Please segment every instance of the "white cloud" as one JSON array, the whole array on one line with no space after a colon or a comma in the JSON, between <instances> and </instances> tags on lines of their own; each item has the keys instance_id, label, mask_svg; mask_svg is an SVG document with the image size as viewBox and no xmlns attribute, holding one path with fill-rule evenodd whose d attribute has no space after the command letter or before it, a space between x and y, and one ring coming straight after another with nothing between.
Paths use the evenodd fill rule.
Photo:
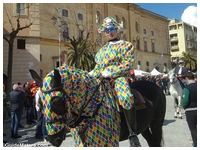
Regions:
<instances>
[{"instance_id":1,"label":"white cloud","mask_svg":"<svg viewBox=\"0 0 200 150\"><path fill-rule=\"evenodd\" d=\"M181 19L182 21L187 23L191 25L193 25L197 27L197 7L195 6L188 6L184 11L182 14Z\"/></svg>"}]
</instances>

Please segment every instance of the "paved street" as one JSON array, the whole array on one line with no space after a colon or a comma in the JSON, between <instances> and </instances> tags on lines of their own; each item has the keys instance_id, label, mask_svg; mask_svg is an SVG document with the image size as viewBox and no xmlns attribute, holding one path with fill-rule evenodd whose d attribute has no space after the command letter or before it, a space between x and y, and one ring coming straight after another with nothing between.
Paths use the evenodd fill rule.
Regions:
<instances>
[{"instance_id":1,"label":"paved street","mask_svg":"<svg viewBox=\"0 0 200 150\"><path fill-rule=\"evenodd\" d=\"M182 110L183 115L183 119L174 119L174 112L173 101L171 97L172 96L166 96L167 100L167 107L164 125L163 124L163 129L164 147L191 147L190 134L185 117L184 112L184 110ZM25 127L26 128L20 129L19 130L19 135L22 135L23 137L18 139L14 139L10 138L10 124L9 120L5 122L4 127L3 125L4 131L7 135L3 138L9 142L10 143L5 146L20 146L21 143L21 146L38 146L53 147L47 142L42 141L44 140L39 140L34 138L35 129L35 125L27 125L26 122L25 117L24 119L25 113L21 122ZM61 147L74 147L73 144L73 140L70 135L71 134L68 134L66 140L62 143ZM142 147L148 147L147 143L141 135L139 135L139 137ZM120 142L120 147L128 147L129 145L129 141L128 140Z\"/></svg>"}]
</instances>

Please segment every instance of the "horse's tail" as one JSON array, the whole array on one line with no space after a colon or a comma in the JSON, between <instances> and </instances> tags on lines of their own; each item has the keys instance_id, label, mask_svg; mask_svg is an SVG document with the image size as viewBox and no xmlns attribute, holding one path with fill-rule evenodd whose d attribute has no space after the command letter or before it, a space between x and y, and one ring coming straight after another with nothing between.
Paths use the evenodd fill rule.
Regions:
<instances>
[{"instance_id":1,"label":"horse's tail","mask_svg":"<svg viewBox=\"0 0 200 150\"><path fill-rule=\"evenodd\" d=\"M163 147L164 147L164 143L163 134L163 129L161 129L161 137L160 146Z\"/></svg>"}]
</instances>

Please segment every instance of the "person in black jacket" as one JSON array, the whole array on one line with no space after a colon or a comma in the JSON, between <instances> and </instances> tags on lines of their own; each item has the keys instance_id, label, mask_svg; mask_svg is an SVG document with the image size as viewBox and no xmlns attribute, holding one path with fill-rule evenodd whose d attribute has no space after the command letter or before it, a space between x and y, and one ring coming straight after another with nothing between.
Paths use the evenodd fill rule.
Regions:
<instances>
[{"instance_id":1,"label":"person in black jacket","mask_svg":"<svg viewBox=\"0 0 200 150\"><path fill-rule=\"evenodd\" d=\"M26 114L27 124L30 125L33 123L37 123L33 120L33 107L34 101L33 103L34 97L35 96L32 96L30 89L30 84L29 82L25 82L24 86L25 96L26 96L25 105L27 112Z\"/></svg>"},{"instance_id":2,"label":"person in black jacket","mask_svg":"<svg viewBox=\"0 0 200 150\"><path fill-rule=\"evenodd\" d=\"M25 98L24 94L19 89L19 88L18 84L14 84L13 87L13 91L12 91L9 93L10 97L11 109L10 107L11 111L11 138L18 139L16 138L21 138L20 134L19 136L18 133L18 128L21 114L21 110L23 107L23 101Z\"/></svg>"},{"instance_id":3,"label":"person in black jacket","mask_svg":"<svg viewBox=\"0 0 200 150\"><path fill-rule=\"evenodd\" d=\"M194 145L194 147L197 147L197 84L194 79L194 74L192 72L188 72L186 75L186 80L188 81L188 85L183 89L183 93L182 106L185 110L186 118L187 123L191 133L192 138Z\"/></svg>"}]
</instances>

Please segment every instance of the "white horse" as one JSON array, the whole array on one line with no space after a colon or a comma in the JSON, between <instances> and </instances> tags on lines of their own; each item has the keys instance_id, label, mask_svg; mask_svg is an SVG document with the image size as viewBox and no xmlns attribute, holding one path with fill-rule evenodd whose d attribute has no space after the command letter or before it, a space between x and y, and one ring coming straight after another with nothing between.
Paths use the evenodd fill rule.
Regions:
<instances>
[{"instance_id":1,"label":"white horse","mask_svg":"<svg viewBox=\"0 0 200 150\"><path fill-rule=\"evenodd\" d=\"M182 90L183 90L178 79L174 73L174 68L172 71L171 69L168 73L169 80L170 84L170 89L169 87L170 94L173 98L174 99L174 103L175 111L174 118L178 118L177 117L181 119L182 119L182 116L181 109L183 109L181 105L182 99Z\"/></svg>"}]
</instances>

